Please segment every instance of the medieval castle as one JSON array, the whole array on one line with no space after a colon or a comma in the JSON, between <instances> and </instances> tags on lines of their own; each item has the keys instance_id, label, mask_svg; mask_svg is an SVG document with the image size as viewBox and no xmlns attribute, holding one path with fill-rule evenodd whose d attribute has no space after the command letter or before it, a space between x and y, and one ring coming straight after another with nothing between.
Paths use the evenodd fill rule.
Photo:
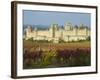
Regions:
<instances>
[{"instance_id":1,"label":"medieval castle","mask_svg":"<svg viewBox=\"0 0 100 80\"><path fill-rule=\"evenodd\" d=\"M45 40L52 41L56 43L58 43L60 39L61 40L62 40L66 42L71 41L86 40L89 36L90 38L90 30L87 26L86 28L82 23L80 26L74 26L70 23L66 23L63 27L64 28L59 27L59 25L57 24L53 24L48 28L50 29L42 30L40 28L40 30L37 28L32 29L31 25L30 27L29 25L25 30L24 39L27 40L31 38L34 40Z\"/></svg>"}]
</instances>

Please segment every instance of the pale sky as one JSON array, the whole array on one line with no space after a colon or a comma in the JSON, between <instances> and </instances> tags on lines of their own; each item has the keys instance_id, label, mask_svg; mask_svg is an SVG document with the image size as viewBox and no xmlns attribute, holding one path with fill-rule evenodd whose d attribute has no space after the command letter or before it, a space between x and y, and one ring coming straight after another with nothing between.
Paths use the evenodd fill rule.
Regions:
<instances>
[{"instance_id":1,"label":"pale sky","mask_svg":"<svg viewBox=\"0 0 100 80\"><path fill-rule=\"evenodd\" d=\"M67 22L71 22L73 25L77 25L84 24L86 26L90 27L91 25L90 26L91 22L91 14L89 13L82 13L68 12L61 12L47 11L41 11L27 10L23 10L23 25L52 25L50 24L57 23L59 25L63 25Z\"/></svg>"}]
</instances>

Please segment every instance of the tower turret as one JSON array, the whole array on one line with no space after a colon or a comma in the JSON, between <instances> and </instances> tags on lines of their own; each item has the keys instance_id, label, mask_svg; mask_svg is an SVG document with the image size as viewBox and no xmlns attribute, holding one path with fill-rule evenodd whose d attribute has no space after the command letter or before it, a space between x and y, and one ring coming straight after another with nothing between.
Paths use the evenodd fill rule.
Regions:
<instances>
[{"instance_id":1,"label":"tower turret","mask_svg":"<svg viewBox=\"0 0 100 80\"><path fill-rule=\"evenodd\" d=\"M73 28L72 24L69 22L67 23L66 23L64 28L66 29L64 30L72 30Z\"/></svg>"},{"instance_id":2,"label":"tower turret","mask_svg":"<svg viewBox=\"0 0 100 80\"><path fill-rule=\"evenodd\" d=\"M29 36L32 31L32 26L29 25L29 27L28 25L25 31L26 31L25 35L26 33L26 37L30 37Z\"/></svg>"},{"instance_id":3,"label":"tower turret","mask_svg":"<svg viewBox=\"0 0 100 80\"><path fill-rule=\"evenodd\" d=\"M52 24L49 30L50 30L51 35L54 39L55 36L55 33L58 29L58 24Z\"/></svg>"},{"instance_id":4,"label":"tower turret","mask_svg":"<svg viewBox=\"0 0 100 80\"><path fill-rule=\"evenodd\" d=\"M29 25L27 28L27 32L29 33L32 32L32 26Z\"/></svg>"}]
</instances>

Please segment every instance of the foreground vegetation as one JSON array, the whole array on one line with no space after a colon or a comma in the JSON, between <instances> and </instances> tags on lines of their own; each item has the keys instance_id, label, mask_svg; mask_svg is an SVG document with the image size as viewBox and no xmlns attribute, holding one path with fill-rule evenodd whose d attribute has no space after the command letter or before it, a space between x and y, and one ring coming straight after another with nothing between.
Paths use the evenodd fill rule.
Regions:
<instances>
[{"instance_id":1,"label":"foreground vegetation","mask_svg":"<svg viewBox=\"0 0 100 80\"><path fill-rule=\"evenodd\" d=\"M52 43L42 42L42 43L25 40L24 40L23 44L24 43L23 47L24 45L23 61L24 65L23 63L23 67L24 69L39 68L45 68L60 67L69 67L74 66L72 67L77 66L87 66L91 65L90 62L91 64L90 57L91 56L90 52L91 54L90 50L91 52L90 47L90 42L88 41L77 42L61 43Z\"/></svg>"}]
</instances>

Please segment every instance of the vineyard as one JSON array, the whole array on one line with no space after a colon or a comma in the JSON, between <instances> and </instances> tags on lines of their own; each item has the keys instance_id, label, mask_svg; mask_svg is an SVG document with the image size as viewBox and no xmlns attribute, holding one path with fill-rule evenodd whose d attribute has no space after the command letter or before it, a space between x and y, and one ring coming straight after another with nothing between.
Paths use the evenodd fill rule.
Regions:
<instances>
[{"instance_id":1,"label":"vineyard","mask_svg":"<svg viewBox=\"0 0 100 80\"><path fill-rule=\"evenodd\" d=\"M91 52L90 43L89 41L79 42L62 43L47 43L45 42L41 43L29 41L25 41L24 39L23 44L23 48L24 46L23 51L24 51L23 56L23 68L25 69L40 68L47 68L62 67L68 67L83 66L90 66L91 64Z\"/></svg>"}]
</instances>

